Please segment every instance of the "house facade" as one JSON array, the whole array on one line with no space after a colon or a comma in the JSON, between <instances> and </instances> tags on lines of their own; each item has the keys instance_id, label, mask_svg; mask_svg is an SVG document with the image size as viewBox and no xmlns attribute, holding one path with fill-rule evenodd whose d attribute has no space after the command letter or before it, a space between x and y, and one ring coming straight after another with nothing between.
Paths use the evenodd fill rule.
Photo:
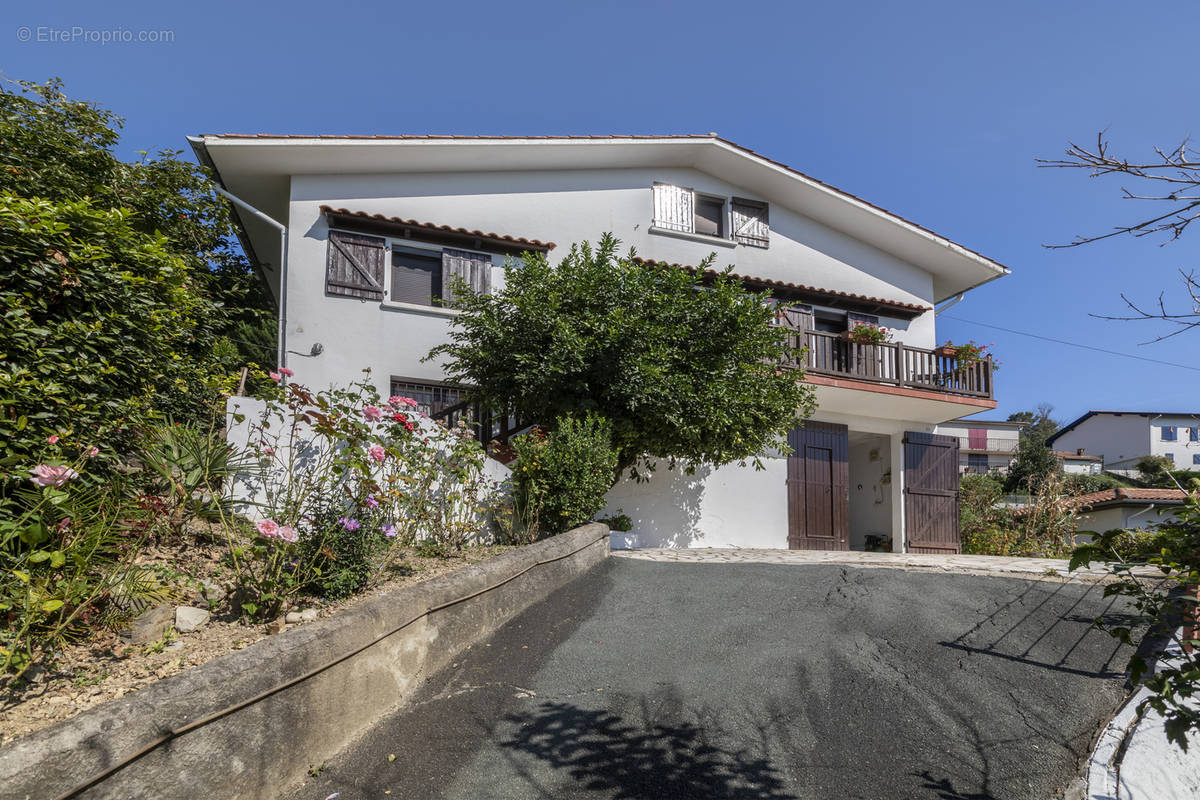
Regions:
<instances>
[{"instance_id":1,"label":"house facade","mask_svg":"<svg viewBox=\"0 0 1200 800\"><path fill-rule=\"evenodd\" d=\"M1017 454L1021 432L1029 423L992 420L960 419L936 426L936 433L957 438L959 445L959 469L962 474L1005 474Z\"/></svg>"},{"instance_id":2,"label":"house facade","mask_svg":"<svg viewBox=\"0 0 1200 800\"><path fill-rule=\"evenodd\" d=\"M1102 457L1105 470L1133 474L1140 459L1149 455L1165 456L1180 470L1200 470L1200 413L1176 412L1090 411L1062 428L1048 439L1048 445L1057 450Z\"/></svg>"},{"instance_id":3,"label":"house facade","mask_svg":"<svg viewBox=\"0 0 1200 800\"><path fill-rule=\"evenodd\" d=\"M633 518L633 531L614 535L614 546L747 546L845 549L869 547L931 552L957 550L957 438L934 434L937 424L995 407L990 361L959 369L953 357L936 351L935 305L1008 273L1003 266L917 225L714 135L665 137L322 137L225 135L193 138L192 147L234 200L243 243L280 303L281 359L303 383L320 386L356 381L368 367L381 392L411 395L435 418L458 409L462 392L446 383L440 362L424 357L445 340L456 313L448 286L459 275L483 292L502 288L505 263L526 251L543 252L552 262L571 245L611 232L641 257L671 268L689 268L715 252L717 269L729 265L746 284L794 305L782 317L796 343L806 346L805 379L815 390L818 410L789 434L790 453L767 454L764 471L735 464L690 475L661 468L648 483L621 482L609 494L609 507ZM857 322L873 322L894 330L892 343L856 345L843 334ZM484 438L504 432L502 420L487 422Z\"/></svg>"},{"instance_id":4,"label":"house facade","mask_svg":"<svg viewBox=\"0 0 1200 800\"><path fill-rule=\"evenodd\" d=\"M1074 498L1076 513L1076 533L1102 533L1112 530L1148 530L1156 527L1160 524L1174 519L1179 508L1187 502L1187 495L1184 491L1173 489L1118 488L1099 491Z\"/></svg>"}]
</instances>

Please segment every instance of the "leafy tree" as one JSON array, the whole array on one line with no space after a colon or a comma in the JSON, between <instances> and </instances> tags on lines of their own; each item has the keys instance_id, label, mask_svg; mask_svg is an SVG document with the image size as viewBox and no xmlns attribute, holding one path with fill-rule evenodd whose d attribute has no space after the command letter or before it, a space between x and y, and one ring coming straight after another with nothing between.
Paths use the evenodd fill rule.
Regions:
<instances>
[{"instance_id":1,"label":"leafy tree","mask_svg":"<svg viewBox=\"0 0 1200 800\"><path fill-rule=\"evenodd\" d=\"M1022 436L1038 438L1044 441L1059 429L1060 424L1050 416L1054 409L1052 405L1045 403L1040 403L1035 410L1017 412L1010 415L1008 421L1029 423L1022 431Z\"/></svg>"},{"instance_id":2,"label":"leafy tree","mask_svg":"<svg viewBox=\"0 0 1200 800\"><path fill-rule=\"evenodd\" d=\"M596 246L576 244L556 268L542 255L530 255L506 268L505 288L492 295L476 294L460 283L454 292L463 314L455 318L450 343L434 349L429 357L446 356L449 377L471 387L471 398L489 407L517 412L522 418L548 425L561 416L597 411L610 422L619 465L613 480L627 467L640 475L655 457L690 467L753 460L785 444L785 436L812 408L811 389L800 382L802 373L776 366L791 353L784 330L773 326L774 312L763 295L749 292L725 272L709 281L683 270L649 264L617 255L618 240L606 233Z\"/></svg>"},{"instance_id":3,"label":"leafy tree","mask_svg":"<svg viewBox=\"0 0 1200 800\"><path fill-rule=\"evenodd\" d=\"M1032 494L1038 491L1049 477L1061 472L1061 465L1057 456L1046 446L1045 439L1030 435L1021 436L1016 455L1008 471L1006 478L1006 488L1012 492L1026 492Z\"/></svg>"},{"instance_id":4,"label":"leafy tree","mask_svg":"<svg viewBox=\"0 0 1200 800\"><path fill-rule=\"evenodd\" d=\"M186 420L208 411L223 378L246 361L272 358L247 332L263 327L268 297L230 241L230 214L224 202L212 193L204 172L171 150L126 163L115 155L122 120L96 105L68 98L57 79L44 85L22 82L0 86L0 436L6 440L9 470L35 453L48 437L75 430L94 441L153 413ZM236 340L249 342L254 355L241 351Z\"/></svg>"},{"instance_id":5,"label":"leafy tree","mask_svg":"<svg viewBox=\"0 0 1200 800\"><path fill-rule=\"evenodd\" d=\"M1145 483L1152 486L1171 482L1170 472L1174 464L1171 460L1164 456L1158 455L1148 455L1141 458L1136 465L1139 478Z\"/></svg>"}]
</instances>

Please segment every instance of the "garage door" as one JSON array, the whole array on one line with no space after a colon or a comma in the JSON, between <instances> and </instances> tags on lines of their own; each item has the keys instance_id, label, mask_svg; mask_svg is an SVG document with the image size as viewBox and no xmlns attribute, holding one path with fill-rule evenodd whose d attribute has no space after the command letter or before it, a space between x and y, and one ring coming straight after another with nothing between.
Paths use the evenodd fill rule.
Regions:
<instances>
[{"instance_id":1,"label":"garage door","mask_svg":"<svg viewBox=\"0 0 1200 800\"><path fill-rule=\"evenodd\" d=\"M907 431L904 438L904 474L905 516L907 551L917 553L958 553L962 551L959 530L959 441L957 437Z\"/></svg>"}]
</instances>

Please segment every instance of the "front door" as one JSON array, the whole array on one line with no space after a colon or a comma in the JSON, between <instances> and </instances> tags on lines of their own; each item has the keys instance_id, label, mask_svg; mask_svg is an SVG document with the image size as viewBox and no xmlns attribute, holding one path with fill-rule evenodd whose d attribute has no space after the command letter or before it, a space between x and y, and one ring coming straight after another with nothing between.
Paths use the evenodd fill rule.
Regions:
<instances>
[{"instance_id":1,"label":"front door","mask_svg":"<svg viewBox=\"0 0 1200 800\"><path fill-rule=\"evenodd\" d=\"M790 549L849 550L849 510L848 431L847 426L825 423L809 422L789 432L788 441L792 451L788 458L787 488L789 529L788 544Z\"/></svg>"}]
</instances>

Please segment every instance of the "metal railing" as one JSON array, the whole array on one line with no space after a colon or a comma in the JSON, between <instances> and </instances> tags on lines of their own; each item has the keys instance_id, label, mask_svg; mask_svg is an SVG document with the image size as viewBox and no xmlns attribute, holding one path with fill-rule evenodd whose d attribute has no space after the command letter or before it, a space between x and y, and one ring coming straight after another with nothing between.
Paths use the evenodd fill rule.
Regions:
<instances>
[{"instance_id":1,"label":"metal railing","mask_svg":"<svg viewBox=\"0 0 1200 800\"><path fill-rule=\"evenodd\" d=\"M995 453L1016 453L1019 446L1019 440L1010 438L999 438L973 439L969 437L959 437L960 449L964 451Z\"/></svg>"},{"instance_id":2,"label":"metal railing","mask_svg":"<svg viewBox=\"0 0 1200 800\"><path fill-rule=\"evenodd\" d=\"M958 366L955 356L940 351L907 346L900 342L863 344L851 341L843 334L820 331L795 331L793 344L805 346L802 365L809 374L848 378L876 383L991 399L993 395L993 362L989 355L974 364ZM792 363L784 365L794 367L802 364Z\"/></svg>"},{"instance_id":3,"label":"metal railing","mask_svg":"<svg viewBox=\"0 0 1200 800\"><path fill-rule=\"evenodd\" d=\"M450 428L457 427L460 422L465 422L473 431L476 437L485 447L493 441L506 444L511 437L531 427L531 423L526 422L514 415L483 411L479 405L465 401L438 410L430 414L430 418Z\"/></svg>"}]
</instances>

